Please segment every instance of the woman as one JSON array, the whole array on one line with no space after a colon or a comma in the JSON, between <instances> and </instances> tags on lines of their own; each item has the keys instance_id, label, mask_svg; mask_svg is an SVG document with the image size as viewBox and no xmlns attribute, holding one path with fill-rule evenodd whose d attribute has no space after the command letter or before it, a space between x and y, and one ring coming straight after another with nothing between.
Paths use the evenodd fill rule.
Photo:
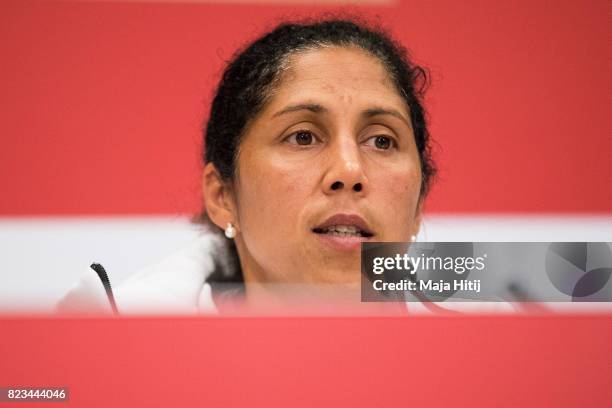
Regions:
<instances>
[{"instance_id":1,"label":"woman","mask_svg":"<svg viewBox=\"0 0 612 408\"><path fill-rule=\"evenodd\" d=\"M419 231L421 212L434 172L422 99L427 78L424 70L411 62L405 50L382 32L351 21L329 20L308 23L282 24L238 53L226 68L215 95L205 130L204 168L203 177L205 210L199 218L210 230L191 247L136 275L116 291L119 311L192 312L219 310L225 300L241 295L248 305L282 305L291 299L316 299L327 295L330 287L334 297L341 293L353 299L360 282L360 243L371 241L412 241Z\"/></svg>"}]
</instances>

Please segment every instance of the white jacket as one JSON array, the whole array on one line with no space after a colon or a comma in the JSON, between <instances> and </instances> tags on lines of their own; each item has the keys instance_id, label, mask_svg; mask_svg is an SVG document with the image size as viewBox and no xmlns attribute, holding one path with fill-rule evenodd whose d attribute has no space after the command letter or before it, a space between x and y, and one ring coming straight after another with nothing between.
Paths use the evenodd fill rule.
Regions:
<instances>
[{"instance_id":1,"label":"white jacket","mask_svg":"<svg viewBox=\"0 0 612 408\"><path fill-rule=\"evenodd\" d=\"M218 310L213 300L211 286L205 280L220 267L219 273L227 276L232 273L228 262L229 254L222 237L204 231L196 240L157 263L141 269L113 290L118 312L122 315L146 314L161 315L188 315L217 314ZM81 279L59 302L57 310L61 313L113 314L112 309L104 287L98 275L90 268L86 268ZM408 309L410 314L434 314L444 310L458 312L513 312L516 310L508 303L500 302L447 302L440 304L409 302Z\"/></svg>"},{"instance_id":2,"label":"white jacket","mask_svg":"<svg viewBox=\"0 0 612 408\"><path fill-rule=\"evenodd\" d=\"M204 280L218 267L228 267L222 261L227 259L227 254L221 238L211 233L202 233L197 239L159 262L141 269L113 290L119 314L167 314L192 315L218 313L212 298L211 286ZM58 308L59 313L95 313L112 314L112 310L104 288L97 274L90 268L85 268L81 280L59 301Z\"/></svg>"}]
</instances>

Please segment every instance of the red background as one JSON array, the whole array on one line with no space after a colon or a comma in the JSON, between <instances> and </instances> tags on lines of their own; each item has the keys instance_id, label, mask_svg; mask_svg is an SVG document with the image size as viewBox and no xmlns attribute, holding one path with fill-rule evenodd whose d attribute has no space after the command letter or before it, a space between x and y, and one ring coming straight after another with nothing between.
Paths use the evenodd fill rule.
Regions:
<instances>
[{"instance_id":1,"label":"red background","mask_svg":"<svg viewBox=\"0 0 612 408\"><path fill-rule=\"evenodd\" d=\"M250 318L88 319L0 320L0 330L11 335L2 339L0 381L3 386L67 386L71 393L69 406L98 407L148 406L169 407L314 407L386 407L401 406L462 407L608 407L612 396L609 385L611 318L607 316L485 317L384 318ZM39 406L66 406L46 403Z\"/></svg>"},{"instance_id":2,"label":"red background","mask_svg":"<svg viewBox=\"0 0 612 408\"><path fill-rule=\"evenodd\" d=\"M240 46L287 16L296 17L337 8L258 4L179 3L102 1L18 1L0 1L0 122L2 126L0 157L1 215L159 214L192 213L200 206L200 129L224 61ZM432 73L433 85L428 100L441 174L428 206L431 212L612 213L609 158L612 151L610 108L610 1L516 1L508 2L436 0L403 2L347 9L380 18Z\"/></svg>"}]
</instances>

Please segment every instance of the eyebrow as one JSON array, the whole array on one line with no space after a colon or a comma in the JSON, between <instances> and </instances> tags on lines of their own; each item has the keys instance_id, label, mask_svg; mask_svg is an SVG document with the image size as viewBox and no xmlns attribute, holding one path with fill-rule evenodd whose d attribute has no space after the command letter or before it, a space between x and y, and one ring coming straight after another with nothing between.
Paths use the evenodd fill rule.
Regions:
<instances>
[{"instance_id":1,"label":"eyebrow","mask_svg":"<svg viewBox=\"0 0 612 408\"><path fill-rule=\"evenodd\" d=\"M393 109L377 108L370 108L372 109L367 109L362 112L362 116L367 118L380 115L390 115L395 117L403 121L407 126L412 127L408 119L398 111Z\"/></svg>"},{"instance_id":2,"label":"eyebrow","mask_svg":"<svg viewBox=\"0 0 612 408\"><path fill-rule=\"evenodd\" d=\"M305 110L315 113L327 113L328 109L319 104L297 104L288 106L274 114L273 117L274 117L298 111ZM389 115L397 118L403 121L406 125L411 126L409 120L397 110L384 108L375 107L364 110L360 113L363 117L368 118L380 115Z\"/></svg>"},{"instance_id":3,"label":"eyebrow","mask_svg":"<svg viewBox=\"0 0 612 408\"><path fill-rule=\"evenodd\" d=\"M302 110L306 110L310 111L314 113L324 113L328 110L322 106L318 104L298 104L296 105L291 105L275 113L272 117L276 117L285 114Z\"/></svg>"}]
</instances>

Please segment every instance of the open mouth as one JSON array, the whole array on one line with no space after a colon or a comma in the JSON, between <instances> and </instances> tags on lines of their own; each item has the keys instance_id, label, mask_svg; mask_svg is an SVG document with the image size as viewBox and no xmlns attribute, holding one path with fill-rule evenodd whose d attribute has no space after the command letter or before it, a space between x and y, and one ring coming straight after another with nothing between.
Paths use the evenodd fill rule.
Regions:
<instances>
[{"instance_id":1,"label":"open mouth","mask_svg":"<svg viewBox=\"0 0 612 408\"><path fill-rule=\"evenodd\" d=\"M333 236L344 237L371 237L374 235L370 232L362 229L354 225L334 225L328 227L318 228L314 228L312 231L318 234L325 234Z\"/></svg>"}]
</instances>

